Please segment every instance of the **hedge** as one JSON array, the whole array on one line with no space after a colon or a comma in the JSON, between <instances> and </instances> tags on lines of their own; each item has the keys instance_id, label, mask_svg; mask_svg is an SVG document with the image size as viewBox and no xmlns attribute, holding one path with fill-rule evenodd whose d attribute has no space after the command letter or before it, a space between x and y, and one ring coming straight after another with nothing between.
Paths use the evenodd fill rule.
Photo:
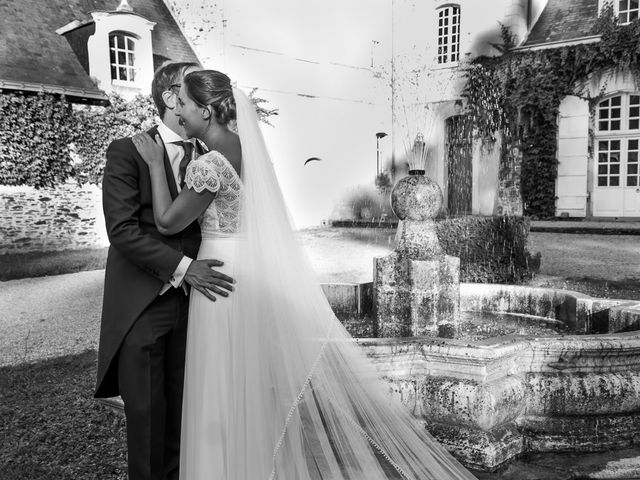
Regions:
<instances>
[{"instance_id":1,"label":"hedge","mask_svg":"<svg viewBox=\"0 0 640 480\"><path fill-rule=\"evenodd\" d=\"M53 187L63 183L69 178L76 178L79 184L91 183L100 184L103 174L106 150L111 141L148 129L157 122L156 110L150 95L138 95L129 101L114 93L109 95L110 104L106 106L73 105L63 96L44 93L21 93L0 91L0 185L27 185L37 187ZM248 94L256 108L260 121L270 125L269 118L278 114L278 110L265 107L266 100L255 96L256 88Z\"/></svg>"},{"instance_id":2,"label":"hedge","mask_svg":"<svg viewBox=\"0 0 640 480\"><path fill-rule=\"evenodd\" d=\"M9 185L27 185L37 187L49 187L62 183L74 174L70 152L70 145L74 138L75 120L71 106L64 98L46 94L24 95L1 93L0 98L0 184Z\"/></svg>"},{"instance_id":3,"label":"hedge","mask_svg":"<svg viewBox=\"0 0 640 480\"><path fill-rule=\"evenodd\" d=\"M439 219L436 223L437 235L444 251L448 255L460 257L460 281L465 282L502 283L520 283L530 278L540 268L540 253L533 255L526 249L530 226L530 220L526 217L502 216L487 217L479 216L465 216Z\"/></svg>"}]
</instances>

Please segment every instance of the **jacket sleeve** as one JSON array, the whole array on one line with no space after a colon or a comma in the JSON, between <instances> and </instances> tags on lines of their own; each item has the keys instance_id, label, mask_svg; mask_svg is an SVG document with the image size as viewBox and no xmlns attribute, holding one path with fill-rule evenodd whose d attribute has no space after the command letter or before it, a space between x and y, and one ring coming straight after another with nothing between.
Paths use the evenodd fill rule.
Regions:
<instances>
[{"instance_id":1,"label":"jacket sleeve","mask_svg":"<svg viewBox=\"0 0 640 480\"><path fill-rule=\"evenodd\" d=\"M104 214L107 232L111 245L130 261L150 274L166 283L170 278L184 255L143 230L139 222L140 206L140 194L139 179L140 171L133 156L135 147L129 138L117 140L111 143L108 148L102 188Z\"/></svg>"}]
</instances>

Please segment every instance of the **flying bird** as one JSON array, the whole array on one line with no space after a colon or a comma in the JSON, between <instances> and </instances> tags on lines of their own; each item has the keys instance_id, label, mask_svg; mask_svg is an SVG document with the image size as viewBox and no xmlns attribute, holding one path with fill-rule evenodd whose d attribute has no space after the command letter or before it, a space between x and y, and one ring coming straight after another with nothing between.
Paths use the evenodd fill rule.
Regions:
<instances>
[{"instance_id":1,"label":"flying bird","mask_svg":"<svg viewBox=\"0 0 640 480\"><path fill-rule=\"evenodd\" d=\"M305 165L312 161L321 161L321 159L317 157L310 157L312 158L308 158L305 162L304 165Z\"/></svg>"}]
</instances>

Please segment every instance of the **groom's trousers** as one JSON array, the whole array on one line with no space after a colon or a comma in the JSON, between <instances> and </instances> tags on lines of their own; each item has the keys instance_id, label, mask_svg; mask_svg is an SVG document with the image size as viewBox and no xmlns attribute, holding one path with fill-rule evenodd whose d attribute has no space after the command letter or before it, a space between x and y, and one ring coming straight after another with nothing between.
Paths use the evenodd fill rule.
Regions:
<instances>
[{"instance_id":1,"label":"groom's trousers","mask_svg":"<svg viewBox=\"0 0 640 480\"><path fill-rule=\"evenodd\" d=\"M171 288L152 302L136 321L124 340L119 352L118 369L120 394L124 401L127 426L128 460L129 480L178 480L182 398L184 379L184 366L186 345L188 298L182 289Z\"/></svg>"}]
</instances>

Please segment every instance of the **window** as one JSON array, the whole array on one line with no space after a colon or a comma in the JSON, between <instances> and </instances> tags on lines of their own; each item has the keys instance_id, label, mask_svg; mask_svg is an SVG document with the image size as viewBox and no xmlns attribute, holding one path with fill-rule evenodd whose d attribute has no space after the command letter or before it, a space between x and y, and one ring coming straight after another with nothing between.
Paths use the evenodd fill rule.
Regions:
<instances>
[{"instance_id":1,"label":"window","mask_svg":"<svg viewBox=\"0 0 640 480\"><path fill-rule=\"evenodd\" d=\"M597 148L596 183L597 187L640 187L639 157L640 151L640 94L630 94L626 93L611 97L602 101L598 105L596 113L596 121L597 135L596 144Z\"/></svg>"},{"instance_id":2,"label":"window","mask_svg":"<svg viewBox=\"0 0 640 480\"><path fill-rule=\"evenodd\" d=\"M639 13L639 0L618 0L618 17L621 24L626 24L638 19Z\"/></svg>"},{"instance_id":3,"label":"window","mask_svg":"<svg viewBox=\"0 0 640 480\"><path fill-rule=\"evenodd\" d=\"M460 35L460 7L456 5L448 5L438 9L438 49L437 60L438 64L454 63L459 61Z\"/></svg>"},{"instance_id":4,"label":"window","mask_svg":"<svg viewBox=\"0 0 640 480\"><path fill-rule=\"evenodd\" d=\"M598 145L598 186L620 186L620 153L621 140L599 140Z\"/></svg>"},{"instance_id":5,"label":"window","mask_svg":"<svg viewBox=\"0 0 640 480\"><path fill-rule=\"evenodd\" d=\"M135 52L136 38L121 32L109 34L111 75L111 79L128 82L135 82Z\"/></svg>"}]
</instances>

